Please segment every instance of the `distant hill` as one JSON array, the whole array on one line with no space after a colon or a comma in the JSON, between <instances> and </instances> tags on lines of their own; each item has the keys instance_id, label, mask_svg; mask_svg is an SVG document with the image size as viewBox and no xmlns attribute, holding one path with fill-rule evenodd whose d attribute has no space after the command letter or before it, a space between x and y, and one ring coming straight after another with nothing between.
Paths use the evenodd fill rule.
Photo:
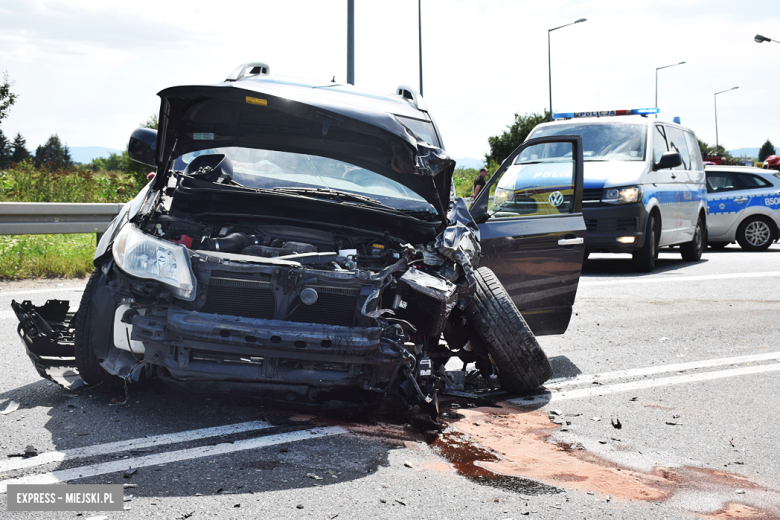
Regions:
<instances>
[{"instance_id":1,"label":"distant hill","mask_svg":"<svg viewBox=\"0 0 780 520\"><path fill-rule=\"evenodd\" d=\"M735 157L751 157L757 159L759 154L760 148L739 148L741 149L732 150L728 152ZM778 150L779 149L775 148L775 154L778 154Z\"/></svg>"},{"instance_id":2,"label":"distant hill","mask_svg":"<svg viewBox=\"0 0 780 520\"><path fill-rule=\"evenodd\" d=\"M485 164L484 160L480 159L468 158L455 158L456 164L456 168L470 168L479 169L486 165Z\"/></svg>"},{"instance_id":3,"label":"distant hill","mask_svg":"<svg viewBox=\"0 0 780 520\"><path fill-rule=\"evenodd\" d=\"M93 159L107 157L112 153L121 154L122 150L105 147L93 146L89 146L85 147L68 147L73 161L79 163L91 163Z\"/></svg>"}]
</instances>

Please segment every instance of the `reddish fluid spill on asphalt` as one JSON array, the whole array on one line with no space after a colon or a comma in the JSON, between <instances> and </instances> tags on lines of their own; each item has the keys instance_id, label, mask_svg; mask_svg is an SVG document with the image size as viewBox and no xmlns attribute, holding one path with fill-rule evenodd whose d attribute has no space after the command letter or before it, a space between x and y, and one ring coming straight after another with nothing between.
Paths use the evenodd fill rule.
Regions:
<instances>
[{"instance_id":1,"label":"reddish fluid spill on asphalt","mask_svg":"<svg viewBox=\"0 0 780 520\"><path fill-rule=\"evenodd\" d=\"M471 442L461 433L454 431L449 431L440 435L431 445L435 451L446 459L460 475L474 482L484 485L527 494L550 494L562 492L560 489L529 479L515 476L499 474L479 466L478 463L496 461L500 460L497 456Z\"/></svg>"}]
</instances>

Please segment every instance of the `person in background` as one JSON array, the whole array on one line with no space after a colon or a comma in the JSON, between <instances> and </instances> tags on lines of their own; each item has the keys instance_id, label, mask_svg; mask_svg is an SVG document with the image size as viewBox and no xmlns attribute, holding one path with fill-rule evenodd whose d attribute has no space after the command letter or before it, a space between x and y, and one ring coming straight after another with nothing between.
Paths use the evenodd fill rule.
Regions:
<instances>
[{"instance_id":1,"label":"person in background","mask_svg":"<svg viewBox=\"0 0 780 520\"><path fill-rule=\"evenodd\" d=\"M488 170L486 168L482 168L479 172L478 177L474 181L472 189L472 198L474 198L478 195L480 191L486 184L486 178L488 174Z\"/></svg>"}]
</instances>

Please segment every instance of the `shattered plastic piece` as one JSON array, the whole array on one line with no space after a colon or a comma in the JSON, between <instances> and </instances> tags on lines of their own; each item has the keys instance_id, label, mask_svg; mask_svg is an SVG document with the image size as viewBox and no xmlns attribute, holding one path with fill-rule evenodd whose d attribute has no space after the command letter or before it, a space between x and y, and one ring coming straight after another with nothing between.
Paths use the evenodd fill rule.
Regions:
<instances>
[{"instance_id":1,"label":"shattered plastic piece","mask_svg":"<svg viewBox=\"0 0 780 520\"><path fill-rule=\"evenodd\" d=\"M5 415L11 414L12 413L18 409L20 405L19 403L13 400L11 400L10 402L9 400L7 407L2 411L0 411L0 414Z\"/></svg>"},{"instance_id":2,"label":"shattered plastic piece","mask_svg":"<svg viewBox=\"0 0 780 520\"><path fill-rule=\"evenodd\" d=\"M634 402L638 400L638 397L632 397L628 400Z\"/></svg>"},{"instance_id":3,"label":"shattered plastic piece","mask_svg":"<svg viewBox=\"0 0 780 520\"><path fill-rule=\"evenodd\" d=\"M32 445L28 445L25 449L24 456L26 457L30 457L37 456L38 454L38 450Z\"/></svg>"},{"instance_id":4,"label":"shattered plastic piece","mask_svg":"<svg viewBox=\"0 0 780 520\"><path fill-rule=\"evenodd\" d=\"M322 480L323 478L313 473L309 473L308 472L307 477L317 480Z\"/></svg>"},{"instance_id":5,"label":"shattered plastic piece","mask_svg":"<svg viewBox=\"0 0 780 520\"><path fill-rule=\"evenodd\" d=\"M127 483L122 486L126 489L129 488L136 488L139 486L136 484Z\"/></svg>"},{"instance_id":6,"label":"shattered plastic piece","mask_svg":"<svg viewBox=\"0 0 780 520\"><path fill-rule=\"evenodd\" d=\"M555 415L559 416L563 414L564 413L560 410L550 410L549 413L551 415Z\"/></svg>"},{"instance_id":7,"label":"shattered plastic piece","mask_svg":"<svg viewBox=\"0 0 780 520\"><path fill-rule=\"evenodd\" d=\"M682 424L677 422L671 421L667 421L666 424L669 425L680 425Z\"/></svg>"},{"instance_id":8,"label":"shattered plastic piece","mask_svg":"<svg viewBox=\"0 0 780 520\"><path fill-rule=\"evenodd\" d=\"M129 469L124 473L123 477L125 478L129 478L138 472L138 468L131 468L133 469Z\"/></svg>"},{"instance_id":9,"label":"shattered plastic piece","mask_svg":"<svg viewBox=\"0 0 780 520\"><path fill-rule=\"evenodd\" d=\"M404 506L406 506L406 503L398 499L395 499L396 502Z\"/></svg>"},{"instance_id":10,"label":"shattered plastic piece","mask_svg":"<svg viewBox=\"0 0 780 520\"><path fill-rule=\"evenodd\" d=\"M592 421L596 421L597 422L601 420L601 418L599 417L592 417L591 419Z\"/></svg>"},{"instance_id":11,"label":"shattered plastic piece","mask_svg":"<svg viewBox=\"0 0 780 520\"><path fill-rule=\"evenodd\" d=\"M745 494L745 490L741 489L737 489L736 492L736 494Z\"/></svg>"},{"instance_id":12,"label":"shattered plastic piece","mask_svg":"<svg viewBox=\"0 0 780 520\"><path fill-rule=\"evenodd\" d=\"M669 338L665 337L661 337L659 340L659 342L664 342L669 341Z\"/></svg>"},{"instance_id":13,"label":"shattered plastic piece","mask_svg":"<svg viewBox=\"0 0 780 520\"><path fill-rule=\"evenodd\" d=\"M404 464L404 466L408 468L412 468L413 467L411 463L407 461L405 461Z\"/></svg>"},{"instance_id":14,"label":"shattered plastic piece","mask_svg":"<svg viewBox=\"0 0 780 520\"><path fill-rule=\"evenodd\" d=\"M612 418L611 422L612 426L616 429L620 429L622 428L622 424L618 418Z\"/></svg>"},{"instance_id":15,"label":"shattered plastic piece","mask_svg":"<svg viewBox=\"0 0 780 520\"><path fill-rule=\"evenodd\" d=\"M133 495L127 495L126 497L125 495L123 501L125 502L129 502L133 499Z\"/></svg>"},{"instance_id":16,"label":"shattered plastic piece","mask_svg":"<svg viewBox=\"0 0 780 520\"><path fill-rule=\"evenodd\" d=\"M606 497L606 502L610 502L611 501L611 497L612 496L608 495Z\"/></svg>"},{"instance_id":17,"label":"shattered plastic piece","mask_svg":"<svg viewBox=\"0 0 780 520\"><path fill-rule=\"evenodd\" d=\"M303 504L299 504L295 507L298 509L304 509L304 505Z\"/></svg>"}]
</instances>

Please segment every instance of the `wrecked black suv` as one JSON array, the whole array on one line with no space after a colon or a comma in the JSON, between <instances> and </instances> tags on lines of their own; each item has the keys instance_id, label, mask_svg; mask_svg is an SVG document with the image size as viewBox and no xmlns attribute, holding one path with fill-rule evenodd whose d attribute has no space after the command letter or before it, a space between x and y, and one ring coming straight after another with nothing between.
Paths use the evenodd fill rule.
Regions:
<instances>
[{"instance_id":1,"label":"wrecked black suv","mask_svg":"<svg viewBox=\"0 0 780 520\"><path fill-rule=\"evenodd\" d=\"M264 64L245 64L219 85L173 87L160 92L159 130L137 129L129 141L130 158L156 168L156 177L121 211L100 240L94 258L95 267L76 313L67 302L52 299L42 306L13 302L25 348L41 375L68 386L122 381L156 377L184 391L233 394L299 407L360 410L378 405L388 393L435 409L439 392L458 392L479 376L509 392L528 393L552 376L552 368L533 334L560 334L567 327L583 261L582 154L580 137L558 136L527 141L507 159L469 209L452 187L455 163L445 152L438 129L417 92L401 86L396 95L376 95L343 84L307 82L269 75ZM505 167L521 154L526 173L512 173L512 196L492 197L504 178ZM457 356L463 363L463 370L445 370L445 363Z\"/></svg>"}]
</instances>

